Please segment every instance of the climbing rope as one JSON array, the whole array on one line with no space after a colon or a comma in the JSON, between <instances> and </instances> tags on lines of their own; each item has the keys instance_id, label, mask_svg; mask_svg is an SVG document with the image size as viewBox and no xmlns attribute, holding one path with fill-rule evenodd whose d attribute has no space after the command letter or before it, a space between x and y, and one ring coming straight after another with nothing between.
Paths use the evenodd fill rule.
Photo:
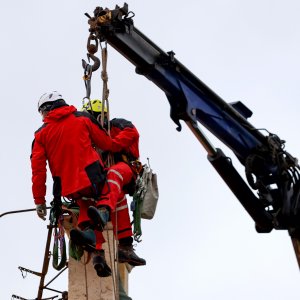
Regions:
<instances>
[{"instance_id":1,"label":"climbing rope","mask_svg":"<svg viewBox=\"0 0 300 300\"><path fill-rule=\"evenodd\" d=\"M110 136L110 122L109 97L108 79L107 66L108 53L107 48L107 42L104 42L104 46L100 43L101 50L102 64L101 78L103 83L102 86L102 109L100 117L100 123L102 127L104 127L105 117L105 110L107 111L106 113L107 125L106 127L108 135ZM113 156L110 152L109 154L106 163L108 167L109 167L114 164Z\"/></svg>"},{"instance_id":2,"label":"climbing rope","mask_svg":"<svg viewBox=\"0 0 300 300\"><path fill-rule=\"evenodd\" d=\"M118 272L118 266L116 269L115 256L116 255L111 255L112 253L114 254L116 253L116 249L115 244L116 246L116 241L114 236L113 234L113 239L112 244L109 236L109 230L110 229L106 228L106 239L108 244L109 256L109 260L111 267L112 271L112 279L114 295L115 300L118 300L118 287L116 284L116 280ZM115 275L114 277L113 275L114 273ZM113 257L114 259L111 258Z\"/></svg>"},{"instance_id":3,"label":"climbing rope","mask_svg":"<svg viewBox=\"0 0 300 300\"><path fill-rule=\"evenodd\" d=\"M114 238L114 248L113 250L115 254L115 263L116 267L115 276L116 290L115 294L117 299L119 299L119 294L120 290L119 285L119 280L120 272L118 263L119 259L118 254L118 240L117 242ZM117 237L118 231L118 223L117 210L116 208L115 214L115 235L112 235L115 237L116 234Z\"/></svg>"},{"instance_id":4,"label":"climbing rope","mask_svg":"<svg viewBox=\"0 0 300 300\"><path fill-rule=\"evenodd\" d=\"M108 82L107 63L108 55L107 46L107 42L105 41L103 47L100 42L101 51L102 65L101 78L103 82L102 87L102 109L100 117L100 123L104 128L105 114L105 110L106 108L107 128L107 132L110 137L110 126L109 94ZM118 261L117 248L116 246L117 242L115 238L115 234L113 234L113 241L112 245L111 245L108 233L108 228L107 231L107 238L109 251L110 263L112 267L114 276L112 276L113 284L115 299L118 300L119 298L119 288L118 284L119 268L116 262ZM106 165L109 167L114 164L113 154L109 153L107 158ZM117 212L115 212L115 228L112 229L117 235L118 227L117 216ZM110 258L112 257L111 253L113 253L114 261Z\"/></svg>"},{"instance_id":5,"label":"climbing rope","mask_svg":"<svg viewBox=\"0 0 300 300\"><path fill-rule=\"evenodd\" d=\"M99 43L97 38L92 32L88 38L87 45L87 54L88 60L92 59L95 64L91 65L84 60L82 60L82 65L84 69L84 74L83 78L85 84L86 94L82 101L82 106L84 106L86 101L88 102L90 107L92 107L91 98L91 86L92 74L99 68L101 64L99 59L95 55L98 50L98 45L100 44L101 49L102 69L101 73L102 85L102 109L101 113L98 117L98 121L104 129L106 127L108 135L110 135L109 95L107 66L108 51L107 50L107 42ZM119 270L118 265L114 262L118 261L116 246L117 242L115 238L115 234L113 234L113 246L111 243L108 233L108 229L106 229L110 263L111 266L115 275L116 276L112 276L113 286L115 298L117 300L119 299L119 289L118 282ZM106 161L106 166L109 167L114 164L113 155L109 154ZM117 225L117 211L115 215L115 219L116 218L114 231L117 233L118 230ZM105 124L105 119L108 119L107 124ZM112 252L115 255L111 255ZM114 260L111 260L113 256ZM85 273L86 271L86 265L85 267Z\"/></svg>"},{"instance_id":6,"label":"climbing rope","mask_svg":"<svg viewBox=\"0 0 300 300\"><path fill-rule=\"evenodd\" d=\"M104 118L104 107L109 104L108 103L109 94L108 83L107 64L108 53L107 50L107 42L105 42L103 47L101 43L100 44L101 48L102 62L102 69L101 76L103 83L102 95L103 107L102 112ZM109 114L109 109L108 112Z\"/></svg>"},{"instance_id":7,"label":"climbing rope","mask_svg":"<svg viewBox=\"0 0 300 300\"><path fill-rule=\"evenodd\" d=\"M87 269L87 265L88 257L87 260L84 253L84 266L85 278L85 282L86 296L86 300L88 300L89 296L88 295L88 288L87 275L87 271L86 267Z\"/></svg>"}]
</instances>

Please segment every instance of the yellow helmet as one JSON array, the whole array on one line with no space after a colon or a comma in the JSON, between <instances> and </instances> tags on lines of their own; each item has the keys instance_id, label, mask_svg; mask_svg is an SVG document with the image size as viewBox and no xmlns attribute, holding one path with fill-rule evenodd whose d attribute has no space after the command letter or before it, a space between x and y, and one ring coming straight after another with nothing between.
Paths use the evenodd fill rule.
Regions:
<instances>
[{"instance_id":1,"label":"yellow helmet","mask_svg":"<svg viewBox=\"0 0 300 300\"><path fill-rule=\"evenodd\" d=\"M102 101L95 99L96 100L91 100L84 104L82 108L82 111L92 111L96 113L101 113L102 111ZM104 112L107 112L107 107L104 107Z\"/></svg>"}]
</instances>

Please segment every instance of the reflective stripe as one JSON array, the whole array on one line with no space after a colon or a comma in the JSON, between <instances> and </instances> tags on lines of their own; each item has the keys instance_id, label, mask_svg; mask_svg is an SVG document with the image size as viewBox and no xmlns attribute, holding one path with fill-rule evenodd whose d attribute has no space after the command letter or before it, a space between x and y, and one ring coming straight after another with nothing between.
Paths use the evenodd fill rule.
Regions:
<instances>
[{"instance_id":1,"label":"reflective stripe","mask_svg":"<svg viewBox=\"0 0 300 300\"><path fill-rule=\"evenodd\" d=\"M128 208L127 204L116 208L115 210L116 212L124 209Z\"/></svg>"},{"instance_id":2,"label":"reflective stripe","mask_svg":"<svg viewBox=\"0 0 300 300\"><path fill-rule=\"evenodd\" d=\"M93 198L86 197L82 197L78 199L86 200L97 201Z\"/></svg>"},{"instance_id":3,"label":"reflective stripe","mask_svg":"<svg viewBox=\"0 0 300 300\"><path fill-rule=\"evenodd\" d=\"M107 182L115 184L118 188L119 190L119 192L121 192L121 188L118 182L117 182L113 180L107 180Z\"/></svg>"},{"instance_id":4,"label":"reflective stripe","mask_svg":"<svg viewBox=\"0 0 300 300\"><path fill-rule=\"evenodd\" d=\"M119 204L123 201L126 200L126 196L124 194L124 196L121 200L116 203Z\"/></svg>"},{"instance_id":5,"label":"reflective stripe","mask_svg":"<svg viewBox=\"0 0 300 300\"><path fill-rule=\"evenodd\" d=\"M123 182L123 178L121 174L117 171L113 169L109 169L111 170L108 170L107 174L112 173L110 172L115 173Z\"/></svg>"}]
</instances>

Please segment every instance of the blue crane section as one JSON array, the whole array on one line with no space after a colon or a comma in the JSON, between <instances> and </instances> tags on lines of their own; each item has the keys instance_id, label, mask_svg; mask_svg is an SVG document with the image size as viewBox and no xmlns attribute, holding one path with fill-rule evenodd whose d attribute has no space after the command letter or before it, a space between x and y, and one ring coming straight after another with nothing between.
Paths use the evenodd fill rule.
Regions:
<instances>
[{"instance_id":1,"label":"blue crane section","mask_svg":"<svg viewBox=\"0 0 300 300\"><path fill-rule=\"evenodd\" d=\"M181 131L181 121L185 122L206 150L208 159L255 222L257 232L267 233L274 229L287 230L291 236L299 265L300 265L299 247L300 233L300 205L299 201L300 185L299 167L297 159L288 153L285 149L285 141L280 139L276 134L256 129L248 120L253 113L241 102L227 103L181 63L176 59L173 51L165 52L134 26L134 13L128 10L126 2L123 7L116 6L115 9L96 7L93 17L87 14L90 34L89 41L106 42L132 63L136 68L136 73L145 76L161 89L166 95L171 107L170 116L177 126L177 130ZM234 154L245 168L247 183L233 166L231 159L224 154L222 150L214 147L202 131L200 125L204 127L232 150ZM94 47L90 47L90 54L95 55Z\"/></svg>"}]
</instances>

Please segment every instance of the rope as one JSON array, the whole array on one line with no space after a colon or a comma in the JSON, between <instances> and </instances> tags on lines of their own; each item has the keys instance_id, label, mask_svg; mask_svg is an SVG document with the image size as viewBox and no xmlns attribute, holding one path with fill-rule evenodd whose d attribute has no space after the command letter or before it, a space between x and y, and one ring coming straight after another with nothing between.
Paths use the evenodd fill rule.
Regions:
<instances>
[{"instance_id":1,"label":"rope","mask_svg":"<svg viewBox=\"0 0 300 300\"><path fill-rule=\"evenodd\" d=\"M106 41L103 47L101 43L100 44L101 48L102 66L101 77L103 82L102 93L102 108L100 120L100 124L104 127L105 113L105 107L107 111L106 113L106 117L108 121L107 124L107 132L110 137L110 124L109 120L110 120L109 99L108 77L107 68L108 51L107 50L107 43ZM114 164L114 162L112 154L109 154L106 163L108 167Z\"/></svg>"},{"instance_id":2,"label":"rope","mask_svg":"<svg viewBox=\"0 0 300 300\"><path fill-rule=\"evenodd\" d=\"M117 268L116 269L115 275L115 279L117 283L117 286L116 286L118 294L117 292L116 296L118 300L119 300L119 295L120 297L119 291L120 293L119 284L119 267L118 260L119 262L118 251L118 237L116 242L115 241L114 246L115 246L117 242L117 245L117 247L115 247L114 247L115 258ZM118 223L117 210L115 210L115 233L114 237L117 236L118 230Z\"/></svg>"},{"instance_id":3,"label":"rope","mask_svg":"<svg viewBox=\"0 0 300 300\"><path fill-rule=\"evenodd\" d=\"M102 68L101 77L103 81L102 98L103 102L104 101L108 100L109 93L108 84L107 63L107 59L108 55L107 48L107 42L105 42L105 46L103 48L101 44L100 43L101 48L102 62Z\"/></svg>"},{"instance_id":4,"label":"rope","mask_svg":"<svg viewBox=\"0 0 300 300\"><path fill-rule=\"evenodd\" d=\"M107 111L106 116L107 120L107 132L110 137L110 121L109 99L108 101L109 95L108 81L107 64L108 53L107 50L107 43L106 41L103 48L100 42L101 50L102 64L102 68L101 77L103 82L102 95L102 107L100 123L104 127L105 111L105 107ZM118 257L116 249L116 241L114 231L117 233L118 231L117 212L115 212L115 219L116 217L115 226L113 230L113 247L111 247L109 238L108 237L108 230L107 233L108 245L111 265L113 269L114 276L112 277L115 297L116 300L120 299L119 298L119 288L118 284L119 268L118 264L114 263L118 261ZM106 163L108 167L114 164L113 154L109 153ZM111 254L111 250L113 253L114 260L112 263Z\"/></svg>"},{"instance_id":5,"label":"rope","mask_svg":"<svg viewBox=\"0 0 300 300\"><path fill-rule=\"evenodd\" d=\"M87 266L87 262L84 261L84 266L85 276L85 281L86 295L86 300L88 300L89 296L88 298L88 291L87 276L87 269L86 271ZM84 255L84 259L85 261L85 253Z\"/></svg>"},{"instance_id":6,"label":"rope","mask_svg":"<svg viewBox=\"0 0 300 300\"><path fill-rule=\"evenodd\" d=\"M103 127L105 116L104 117L105 112L105 108L107 108L107 119L110 120L109 111L109 100L108 102L109 95L108 82L107 63L108 54L107 49L107 42L105 42L105 46L103 48L101 43L100 45L101 47L102 67L101 76L103 82L102 91L102 103L101 120L101 124ZM110 127L109 125L108 132L110 135Z\"/></svg>"},{"instance_id":7,"label":"rope","mask_svg":"<svg viewBox=\"0 0 300 300\"><path fill-rule=\"evenodd\" d=\"M113 250L113 254L114 260L115 258L115 242L114 233L113 236L113 247L111 247L111 245L109 237L108 229L106 229L106 238L108 243L109 255L110 263L113 273L112 275L113 287L115 298L115 300L117 300L119 299L118 286L116 286L116 279L118 271L118 266L116 271L115 259L114 261L113 259L112 261L112 257L111 253ZM113 275L114 273L115 275L114 277Z\"/></svg>"}]
</instances>

